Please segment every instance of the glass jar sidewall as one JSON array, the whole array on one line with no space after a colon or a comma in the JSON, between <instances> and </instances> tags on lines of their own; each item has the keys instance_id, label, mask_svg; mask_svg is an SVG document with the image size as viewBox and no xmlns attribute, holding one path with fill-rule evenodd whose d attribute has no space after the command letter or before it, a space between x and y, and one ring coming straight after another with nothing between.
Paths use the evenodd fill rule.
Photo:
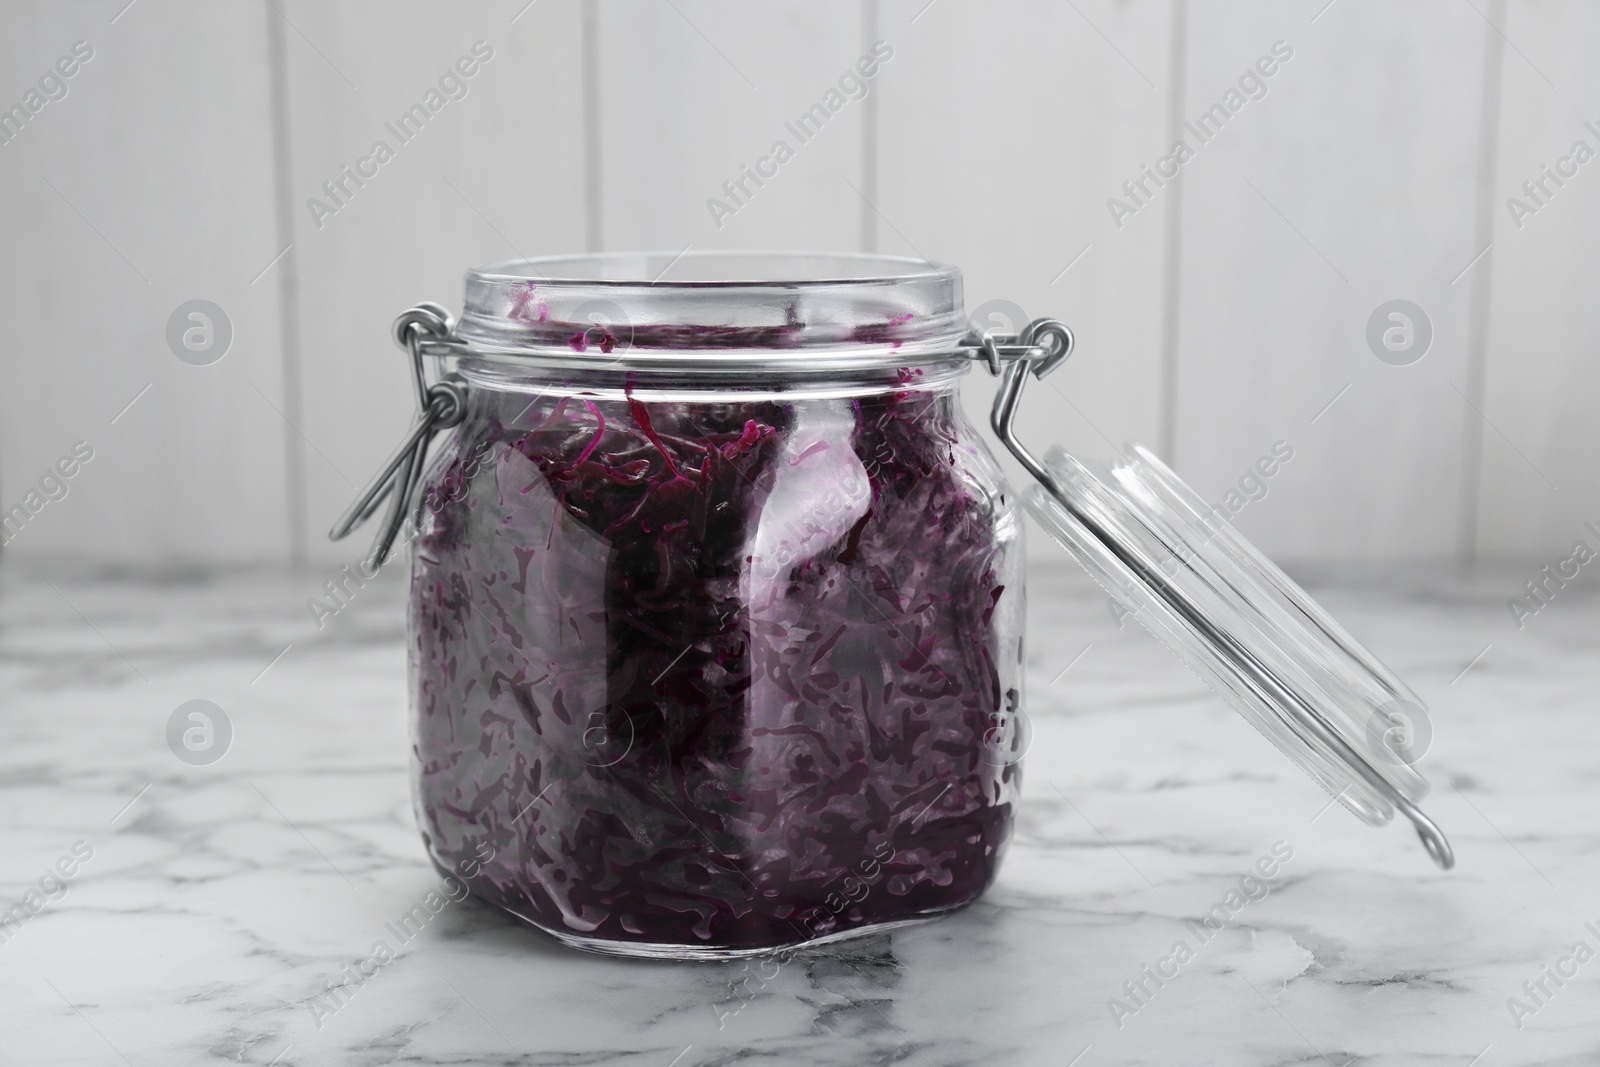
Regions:
<instances>
[{"instance_id":1,"label":"glass jar sidewall","mask_svg":"<svg viewBox=\"0 0 1600 1067\"><path fill-rule=\"evenodd\" d=\"M1021 516L989 449L961 414L952 382L917 389L915 381L852 396L792 396L752 403L788 408L783 434L736 433L746 394L725 396L721 405L680 399L536 394L537 389L471 388L468 417L424 479L423 524L413 549L410 617L413 791L420 826L436 866L461 878L480 897L551 931L605 942L680 943L731 949L795 943L940 911L974 900L991 883L1008 839L1021 774L1017 724L1024 721L1021 658L1023 615ZM754 528L744 533L737 572L708 580L728 579L727 597L743 606L750 634L759 624L798 626L809 638L820 600L797 606L771 592L819 557L836 566L841 538L862 521L860 508L925 507L940 502L927 486L942 486L944 511L927 516L951 524L943 541L937 523L911 522L921 512L896 515L897 531L910 531L915 544L867 546L883 553L877 571L840 571L868 600L854 619L838 616L865 631L885 620L861 616L870 608L889 618L908 588L932 598L953 583L982 582L986 594L998 588L987 610L969 618L959 603L924 611L938 635L972 644L970 662L957 657L941 668L946 649L909 634L884 657L898 665L868 669L840 652L823 665L861 668L864 683L873 669L903 672L893 682L922 696L899 696L895 714L922 714L947 734L945 747L964 748L973 764L962 771L931 747L898 760L870 756L871 738L861 744L861 756L831 766L834 785L867 766L856 792L876 792L895 801L887 814L870 812L853 798L826 798L817 814L850 821L862 855L844 855L836 835L815 817L778 827L779 835L746 825L758 810L757 777L735 775L726 760L691 784L670 758L633 765L628 752L591 751L597 738L609 738L605 717L589 727L589 705L562 707L572 721L562 721L551 695L585 689L540 689L532 679L547 666L616 680L617 668L592 655L613 656L631 636L601 632L586 653L556 648L527 565L518 571L503 542L515 538L565 546L553 569L537 575L543 583L557 582L560 595L582 598L606 587L593 561L614 565L628 546L584 540L569 501L556 500L550 470L534 460L549 460L527 438L547 425L558 403L596 425L638 419L641 405L662 423L666 414L680 420L667 430L654 426L667 452L681 439L685 407L713 427L706 437L737 461L739 442L769 449L752 485L771 474ZM567 857L541 870L536 854L552 855L537 839L544 833L582 837L586 814L660 816L663 825L714 811L713 824L691 832L686 824L672 848L699 847L699 857L680 858L662 875L692 905L696 886L708 887L712 919L684 924L656 923L649 916L600 914L608 909L574 890L604 881L601 863ZM779 752L772 732L795 725L781 720L784 702L754 677L786 661L791 649L769 649L773 660L747 672L753 678L738 709L744 759L788 759L789 775L805 772L827 782L829 770L819 763L827 746L801 753L809 763ZM716 665L715 650L686 642L676 663L667 662L672 646L640 653L640 669L655 679L666 703L683 680L685 658L703 680ZM862 453L863 408L869 413L917 411L910 434L896 440L915 456ZM509 623L501 615L515 598L466 597L447 614L434 609L449 594L442 576L454 562L494 558L454 572L469 589L522 585L521 616ZM765 912L756 886L771 873L749 858L789 848L783 829L799 830L783 902ZM480 697L462 697L458 707L445 682L439 644L441 626L477 635L453 650L457 672L478 670ZM808 494L785 489L784 474L831 455L835 466L813 476L831 491ZM970 704L979 678L998 695L991 706L958 708L942 690L959 675L960 691ZM888 709L861 711L852 726L865 738L870 729L899 729ZM846 894L810 891L810 882L836 878L874 905L863 907ZM627 719L635 739L657 744L657 721ZM644 783L668 794L663 803L622 801ZM440 771L445 760L467 764L443 793L435 785L455 771ZM962 841L946 840L933 831L966 819ZM890 469L916 468L907 483L885 488ZM500 647L517 630L529 646L516 653ZM522 685L538 720L538 733L514 689ZM481 694L500 684L499 696L473 707L474 723L466 705L482 699ZM434 730L429 724L440 714L450 720L450 730ZM787 500L791 519L768 521ZM915 612L903 616L908 632L922 624ZM477 538L465 552L450 536ZM750 786L751 796L736 795L738 785ZM920 654L936 671L921 670Z\"/></svg>"}]
</instances>

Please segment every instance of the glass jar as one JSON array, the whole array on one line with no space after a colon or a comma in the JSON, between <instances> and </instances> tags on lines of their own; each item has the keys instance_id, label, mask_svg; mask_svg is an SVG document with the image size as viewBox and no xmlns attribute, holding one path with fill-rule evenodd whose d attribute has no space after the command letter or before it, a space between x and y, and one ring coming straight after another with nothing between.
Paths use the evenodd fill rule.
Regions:
<instances>
[{"instance_id":1,"label":"glass jar","mask_svg":"<svg viewBox=\"0 0 1600 1067\"><path fill-rule=\"evenodd\" d=\"M1347 807L1374 825L1405 813L1441 866L1451 863L1448 844L1415 805L1427 783L1374 742L1373 719L1421 702L1149 454L1133 447L1126 461L1100 476L1060 453L1038 462L1011 429L1023 385L1068 357L1071 331L1047 319L1005 336L969 332L957 269L888 256L693 254L555 257L498 264L468 272L462 321L429 303L401 315L395 337L410 354L421 419L332 533L337 538L390 501L369 565L380 565L401 536L412 545L409 635L416 812L431 861L482 899L579 948L625 955L712 959L855 935L932 917L972 903L995 879L1018 804L1024 716L1022 531L1017 497L958 403L956 387L975 359L1004 376L991 425L1034 478L1027 509L1118 599ZM449 428L449 440L428 465L430 439Z\"/></svg>"},{"instance_id":2,"label":"glass jar","mask_svg":"<svg viewBox=\"0 0 1600 1067\"><path fill-rule=\"evenodd\" d=\"M545 360L468 355L455 361L466 399L462 422L421 486L423 505L413 553L410 635L417 812L434 863L449 872L478 857L471 891L576 946L645 955L713 955L849 934L947 911L975 900L992 881L1010 832L1021 771L1008 752L1021 702L1021 528L1018 507L987 447L962 415L955 390L970 361L953 351L966 330L958 273L881 258L687 256L673 264L675 281L652 283L668 259L614 256L493 266L469 276L462 338L552 352Z\"/></svg>"}]
</instances>

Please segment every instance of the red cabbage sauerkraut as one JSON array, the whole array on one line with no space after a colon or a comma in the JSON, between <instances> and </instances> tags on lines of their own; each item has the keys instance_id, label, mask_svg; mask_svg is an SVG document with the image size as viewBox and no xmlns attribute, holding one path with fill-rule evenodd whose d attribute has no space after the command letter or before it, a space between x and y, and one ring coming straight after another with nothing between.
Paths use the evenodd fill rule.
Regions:
<instances>
[{"instance_id":1,"label":"red cabbage sauerkraut","mask_svg":"<svg viewBox=\"0 0 1600 1067\"><path fill-rule=\"evenodd\" d=\"M1021 591L1018 518L996 465L960 415L952 384L922 388L914 371L879 391L851 398L681 402L625 386L600 395L538 387L472 389L467 417L428 479L414 555L410 629L418 815L434 863L453 871L462 857L491 854L468 884L477 896L572 941L728 950L768 948L947 910L975 900L995 876L1019 791Z\"/></svg>"}]
</instances>

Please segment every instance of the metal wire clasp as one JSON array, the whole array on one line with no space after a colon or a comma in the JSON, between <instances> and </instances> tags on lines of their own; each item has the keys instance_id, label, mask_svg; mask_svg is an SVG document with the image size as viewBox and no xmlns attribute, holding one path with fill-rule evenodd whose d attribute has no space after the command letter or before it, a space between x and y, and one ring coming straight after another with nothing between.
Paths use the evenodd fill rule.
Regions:
<instances>
[{"instance_id":1,"label":"metal wire clasp","mask_svg":"<svg viewBox=\"0 0 1600 1067\"><path fill-rule=\"evenodd\" d=\"M1070 328L1058 320L1043 318L1032 321L1016 338L1005 338L1015 343L1010 347L1026 350L1030 354L1020 357L1008 367L992 408L991 425L995 433L1027 470L1055 495L1062 495L1048 471L1023 445L1015 433L1014 424L1022 392L1031 370L1034 377L1042 378L1057 369L1073 352L1076 340ZM1006 347L999 345L1002 355Z\"/></svg>"},{"instance_id":2,"label":"metal wire clasp","mask_svg":"<svg viewBox=\"0 0 1600 1067\"><path fill-rule=\"evenodd\" d=\"M449 339L454 323L447 309L433 302L423 302L401 314L393 325L394 340L410 357L419 415L406 437L328 532L330 540L339 541L372 516L386 497L391 502L366 561L367 569L375 570L386 561L416 499L431 441L437 432L456 426L465 412L465 394L458 380L449 377L429 385L422 358L424 343Z\"/></svg>"},{"instance_id":3,"label":"metal wire clasp","mask_svg":"<svg viewBox=\"0 0 1600 1067\"><path fill-rule=\"evenodd\" d=\"M1068 357L1073 345L1073 335L1068 327L1054 319L1038 319L1028 325L1020 335L971 332L957 348L973 359L984 360L992 376L1000 376L1006 364L1026 363L1034 368L1036 376L1043 377ZM1040 338L1046 339L1044 344L1037 343Z\"/></svg>"}]
</instances>

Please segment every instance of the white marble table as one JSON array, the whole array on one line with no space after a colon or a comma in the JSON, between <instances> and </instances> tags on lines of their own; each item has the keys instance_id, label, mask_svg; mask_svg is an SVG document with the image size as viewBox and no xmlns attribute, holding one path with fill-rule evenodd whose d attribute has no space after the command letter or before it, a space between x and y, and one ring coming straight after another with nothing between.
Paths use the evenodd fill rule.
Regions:
<instances>
[{"instance_id":1,"label":"white marble table","mask_svg":"<svg viewBox=\"0 0 1600 1067\"><path fill-rule=\"evenodd\" d=\"M408 806L400 584L386 574L318 631L304 603L332 573L132 575L0 567L0 910L15 903L59 862L74 875L0 945L0 1062L23 1064L618 1064L659 1067L723 1064L924 1064L1502 1065L1600 1063L1600 962L1572 958L1577 941L1600 950L1600 763L1600 604L1581 578L1519 632L1504 604L1537 567L1459 577L1419 571L1311 576L1313 590L1432 702L1436 737L1421 767L1437 785L1427 806L1455 842L1458 870L1437 872L1406 827L1371 830L1337 807L1140 631L1122 630L1079 572L1033 574L1030 687L1034 732L1018 834L996 887L978 905L942 921L804 954L780 968L624 962L577 954L475 903L453 903L332 1011L325 991L439 883L424 860ZM232 721L232 745L219 763L189 767L166 746L169 714L191 698L215 701ZM1244 905L1203 942L1194 927L1276 843L1291 853L1264 899ZM1514 995L1536 1010L1517 1026L1507 1002ZM1543 980L1549 993L1535 1005L1521 986ZM1578 971L1557 987L1545 967ZM1177 973L1156 986L1145 965Z\"/></svg>"}]
</instances>

